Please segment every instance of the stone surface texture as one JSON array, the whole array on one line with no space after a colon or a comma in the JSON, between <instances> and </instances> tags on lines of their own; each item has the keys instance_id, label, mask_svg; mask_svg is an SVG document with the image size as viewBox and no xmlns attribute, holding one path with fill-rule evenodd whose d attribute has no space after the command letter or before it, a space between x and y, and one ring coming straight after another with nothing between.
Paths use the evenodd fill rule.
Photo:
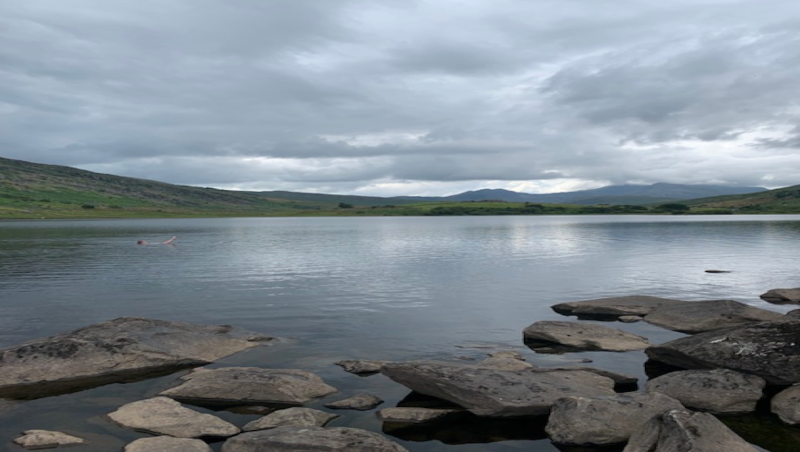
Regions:
<instances>
[{"instance_id":1,"label":"stone surface texture","mask_svg":"<svg viewBox=\"0 0 800 452\"><path fill-rule=\"evenodd\" d=\"M712 415L707 413L694 412L686 410L671 410L654 417L635 433L631 437L623 452L757 452L757 449L745 441Z\"/></svg>"},{"instance_id":2,"label":"stone surface texture","mask_svg":"<svg viewBox=\"0 0 800 452\"><path fill-rule=\"evenodd\" d=\"M651 359L686 369L703 369L726 368L760 376L770 384L785 385L800 383L800 319L786 318L778 321L765 322L703 333L675 340L649 348L645 351Z\"/></svg>"},{"instance_id":3,"label":"stone surface texture","mask_svg":"<svg viewBox=\"0 0 800 452\"><path fill-rule=\"evenodd\" d=\"M332 420L339 417L338 415L304 407L294 407L286 409L279 410L245 425L242 430L246 432L250 431L263 430L286 426L308 427L312 426L317 427L322 427Z\"/></svg>"},{"instance_id":4,"label":"stone surface texture","mask_svg":"<svg viewBox=\"0 0 800 452\"><path fill-rule=\"evenodd\" d=\"M800 288L793 288L789 289L772 289L759 296L766 301L776 303L800 303Z\"/></svg>"},{"instance_id":5,"label":"stone surface texture","mask_svg":"<svg viewBox=\"0 0 800 452\"><path fill-rule=\"evenodd\" d=\"M779 417L783 422L794 425L800 425L800 386L791 386L774 396L771 402L771 411Z\"/></svg>"},{"instance_id":6,"label":"stone surface texture","mask_svg":"<svg viewBox=\"0 0 800 452\"><path fill-rule=\"evenodd\" d=\"M347 372L359 375L369 375L379 373L383 365L390 361L374 360L343 360L336 363L335 364L343 368Z\"/></svg>"},{"instance_id":7,"label":"stone surface texture","mask_svg":"<svg viewBox=\"0 0 800 452\"><path fill-rule=\"evenodd\" d=\"M685 303L685 301L665 298L642 295L630 295L632 296L613 297L556 304L551 307L554 311L564 315L591 316L603 316L616 317L628 315L629 316L644 316L648 314L656 307L665 304L674 304Z\"/></svg>"},{"instance_id":8,"label":"stone surface texture","mask_svg":"<svg viewBox=\"0 0 800 452\"><path fill-rule=\"evenodd\" d=\"M160 436L149 438L142 438L134 441L125 446L124 452L213 452L212 448L202 440L183 438L177 438L166 436Z\"/></svg>"},{"instance_id":9,"label":"stone surface texture","mask_svg":"<svg viewBox=\"0 0 800 452\"><path fill-rule=\"evenodd\" d=\"M551 406L559 397L574 396L613 395L614 380L593 373L579 370L543 371L532 369L509 371L436 361L413 361L409 362L387 364L382 371L384 375L416 392L450 401L479 416L496 417L505 417L548 414Z\"/></svg>"},{"instance_id":10,"label":"stone surface texture","mask_svg":"<svg viewBox=\"0 0 800 452\"><path fill-rule=\"evenodd\" d=\"M711 370L689 370L672 372L650 380L646 383L645 390L649 392L656 392L665 394L678 400L687 408L719 414L735 414L746 413L755 411L757 402L763 397L763 390L766 384L765 380L760 377L726 369L715 369Z\"/></svg>"},{"instance_id":11,"label":"stone surface texture","mask_svg":"<svg viewBox=\"0 0 800 452\"><path fill-rule=\"evenodd\" d=\"M385 422L410 423L421 423L435 421L443 418L456 416L465 414L466 411L459 409L429 408L415 407L395 407L380 410L376 412L376 416L381 420Z\"/></svg>"},{"instance_id":12,"label":"stone surface texture","mask_svg":"<svg viewBox=\"0 0 800 452\"><path fill-rule=\"evenodd\" d=\"M270 369L251 367L229 367L210 369L197 369L181 378L183 383L173 388L163 391L159 394L180 400L221 404L257 404L268 403L302 405L317 398L326 396L336 392L336 388L329 386L317 375L307 371L292 369Z\"/></svg>"},{"instance_id":13,"label":"stone surface texture","mask_svg":"<svg viewBox=\"0 0 800 452\"><path fill-rule=\"evenodd\" d=\"M107 416L115 422L123 426L137 430L160 435L167 435L182 438L195 438L207 436L226 437L239 433L239 429L233 425L215 416L194 411L167 397L157 397L124 405Z\"/></svg>"},{"instance_id":14,"label":"stone surface texture","mask_svg":"<svg viewBox=\"0 0 800 452\"><path fill-rule=\"evenodd\" d=\"M71 332L31 341L0 351L0 396L14 395L21 391L28 397L37 391L68 392L77 388L122 381L142 373L204 365L224 357L269 341L271 337L224 325L220 326L198 325L140 318L120 318L93 325Z\"/></svg>"},{"instance_id":15,"label":"stone surface texture","mask_svg":"<svg viewBox=\"0 0 800 452\"><path fill-rule=\"evenodd\" d=\"M373 409L384 402L382 399L373 395L361 393L345 399L325 404L326 407L334 409L346 409L364 411Z\"/></svg>"},{"instance_id":16,"label":"stone surface texture","mask_svg":"<svg viewBox=\"0 0 800 452\"><path fill-rule=\"evenodd\" d=\"M751 306L732 300L711 300L658 306L643 319L648 323L675 331L691 334L744 325L756 322L779 320L783 315L779 313Z\"/></svg>"},{"instance_id":17,"label":"stone surface texture","mask_svg":"<svg viewBox=\"0 0 800 452\"><path fill-rule=\"evenodd\" d=\"M685 408L677 400L659 393L633 393L601 397L568 397L557 400L553 406L545 431L553 442L560 444L587 446L611 445L625 442L651 418L668 410Z\"/></svg>"},{"instance_id":18,"label":"stone surface texture","mask_svg":"<svg viewBox=\"0 0 800 452\"><path fill-rule=\"evenodd\" d=\"M582 350L625 351L640 350L646 348L650 345L645 338L618 329L591 323L560 321L539 321L525 328L523 334L526 342L534 341L538 342L553 343Z\"/></svg>"},{"instance_id":19,"label":"stone surface texture","mask_svg":"<svg viewBox=\"0 0 800 452\"><path fill-rule=\"evenodd\" d=\"M296 427L286 426L273 429L245 433L229 439L222 445L222 452L408 452L405 448L381 435L363 430L352 428Z\"/></svg>"},{"instance_id":20,"label":"stone surface texture","mask_svg":"<svg viewBox=\"0 0 800 452\"><path fill-rule=\"evenodd\" d=\"M84 444L85 440L81 438L60 432L54 431L32 429L23 432L23 436L17 438L12 442L24 448L32 450L39 449L54 448L64 446L74 446Z\"/></svg>"}]
</instances>

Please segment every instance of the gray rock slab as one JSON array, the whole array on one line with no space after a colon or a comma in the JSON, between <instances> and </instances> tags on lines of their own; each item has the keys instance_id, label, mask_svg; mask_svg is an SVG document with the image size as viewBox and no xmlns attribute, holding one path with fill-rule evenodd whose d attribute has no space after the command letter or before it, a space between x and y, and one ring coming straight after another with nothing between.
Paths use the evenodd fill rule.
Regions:
<instances>
[{"instance_id":1,"label":"gray rock slab","mask_svg":"<svg viewBox=\"0 0 800 452\"><path fill-rule=\"evenodd\" d=\"M408 452L405 448L379 434L353 428L346 428L298 427L286 426L273 429L245 433L229 439L222 445L222 452Z\"/></svg>"},{"instance_id":2,"label":"gray rock slab","mask_svg":"<svg viewBox=\"0 0 800 452\"><path fill-rule=\"evenodd\" d=\"M413 361L385 365L382 371L384 375L416 392L452 402L479 416L504 417L548 414L555 399L567 396L613 395L613 380L593 373L579 370L547 371L532 369L509 371L458 364L432 361Z\"/></svg>"},{"instance_id":3,"label":"gray rock slab","mask_svg":"<svg viewBox=\"0 0 800 452\"><path fill-rule=\"evenodd\" d=\"M659 393L633 393L599 397L569 397L558 399L554 404L545 431L553 442L560 444L587 446L611 445L625 442L651 418L668 410L684 408L679 401Z\"/></svg>"},{"instance_id":4,"label":"gray rock slab","mask_svg":"<svg viewBox=\"0 0 800 452\"><path fill-rule=\"evenodd\" d=\"M374 360L343 360L336 363L335 364L343 368L347 372L359 375L369 375L379 373L383 365L390 361Z\"/></svg>"},{"instance_id":5,"label":"gray rock slab","mask_svg":"<svg viewBox=\"0 0 800 452\"><path fill-rule=\"evenodd\" d=\"M207 364L221 358L270 341L271 337L225 325L219 326L200 325L139 318L120 318L93 325L71 332L31 341L0 351L0 397L32 398L62 393L113 382L121 382L160 373L164 374L178 369Z\"/></svg>"},{"instance_id":6,"label":"gray rock slab","mask_svg":"<svg viewBox=\"0 0 800 452\"><path fill-rule=\"evenodd\" d=\"M757 323L744 326L702 333L682 338L648 348L645 352L651 359L686 369L703 369L726 368L760 376L770 384L785 385L800 383L800 319L787 318L779 321Z\"/></svg>"},{"instance_id":7,"label":"gray rock slab","mask_svg":"<svg viewBox=\"0 0 800 452\"><path fill-rule=\"evenodd\" d=\"M242 430L246 432L250 431L263 430L286 426L309 427L323 427L332 420L340 417L338 415L308 408L298 407L293 407L287 409L279 410L245 425Z\"/></svg>"},{"instance_id":8,"label":"gray rock slab","mask_svg":"<svg viewBox=\"0 0 800 452\"><path fill-rule=\"evenodd\" d=\"M493 368L503 370L520 370L534 368L535 366L523 360L515 358L499 356L493 356L475 364L475 366L482 367Z\"/></svg>"},{"instance_id":9,"label":"gray rock slab","mask_svg":"<svg viewBox=\"0 0 800 452\"><path fill-rule=\"evenodd\" d=\"M664 305L657 307L643 319L648 323L675 331L692 334L744 325L757 322L779 320L783 314L751 306L732 300L710 300L668 305Z\"/></svg>"},{"instance_id":10,"label":"gray rock slab","mask_svg":"<svg viewBox=\"0 0 800 452\"><path fill-rule=\"evenodd\" d=\"M196 369L181 378L182 382L179 386L163 391L159 395L166 396L188 402L210 404L262 404L266 403L302 405L317 398L326 396L336 392L336 388L326 384L318 375L306 371L293 369L270 369L250 367L227 367L211 369Z\"/></svg>"},{"instance_id":11,"label":"gray rock slab","mask_svg":"<svg viewBox=\"0 0 800 452\"><path fill-rule=\"evenodd\" d=\"M385 402L381 399L371 394L364 394L362 393L345 399L325 404L326 407L334 409L346 409L364 411L370 410Z\"/></svg>"},{"instance_id":12,"label":"gray rock slab","mask_svg":"<svg viewBox=\"0 0 800 452\"><path fill-rule=\"evenodd\" d=\"M108 418L121 425L139 431L161 435L166 435L183 438L195 438L208 436L221 437L228 437L241 432L237 427L215 416L198 412L185 407L178 402L166 397L157 397L124 405L117 410L108 414Z\"/></svg>"},{"instance_id":13,"label":"gray rock slab","mask_svg":"<svg viewBox=\"0 0 800 452\"><path fill-rule=\"evenodd\" d=\"M525 342L531 347L535 347L535 343L556 344L581 350L594 351L628 351L645 349L650 345L646 338L614 328L585 322L553 321L539 321L525 328L523 334Z\"/></svg>"},{"instance_id":14,"label":"gray rock slab","mask_svg":"<svg viewBox=\"0 0 800 452\"><path fill-rule=\"evenodd\" d=\"M783 422L794 425L800 425L800 386L791 386L774 396L771 402L771 411L779 417Z\"/></svg>"},{"instance_id":15,"label":"gray rock slab","mask_svg":"<svg viewBox=\"0 0 800 452\"><path fill-rule=\"evenodd\" d=\"M686 410L671 410L654 417L635 433L631 437L623 452L757 452L757 449L745 441L712 415L707 413L694 412Z\"/></svg>"},{"instance_id":16,"label":"gray rock slab","mask_svg":"<svg viewBox=\"0 0 800 452\"><path fill-rule=\"evenodd\" d=\"M598 375L612 379L616 385L625 386L635 385L638 384L638 377L626 374L619 373L587 366L571 365L563 366L541 368L543 367L538 368L539 370L544 371L575 370L580 370L594 373Z\"/></svg>"},{"instance_id":17,"label":"gray rock slab","mask_svg":"<svg viewBox=\"0 0 800 452\"><path fill-rule=\"evenodd\" d=\"M764 300L773 303L783 304L786 303L800 303L800 288L792 288L788 289L772 289L759 296Z\"/></svg>"},{"instance_id":18,"label":"gray rock slab","mask_svg":"<svg viewBox=\"0 0 800 452\"><path fill-rule=\"evenodd\" d=\"M377 411L376 416L381 420L385 422L410 423L422 423L434 421L461 415L465 415L466 411L462 409L429 408L415 407L395 407L393 408L387 408Z\"/></svg>"},{"instance_id":19,"label":"gray rock slab","mask_svg":"<svg viewBox=\"0 0 800 452\"><path fill-rule=\"evenodd\" d=\"M755 411L757 402L763 397L763 390L766 384L764 378L727 369L714 369L712 370L691 370L671 372L653 379L647 382L645 388L646 392L659 392L679 400L687 408L719 414L735 414L746 413Z\"/></svg>"},{"instance_id":20,"label":"gray rock slab","mask_svg":"<svg viewBox=\"0 0 800 452\"><path fill-rule=\"evenodd\" d=\"M664 304L674 304L685 303L685 301L644 295L630 295L632 296L613 297L589 300L561 303L551 306L553 310L562 315L570 315L594 317L644 316L650 313L654 308Z\"/></svg>"},{"instance_id":21,"label":"gray rock slab","mask_svg":"<svg viewBox=\"0 0 800 452\"><path fill-rule=\"evenodd\" d=\"M201 440L197 439L177 438L166 436L160 436L149 438L142 438L134 441L125 446L124 452L214 452L208 444Z\"/></svg>"},{"instance_id":22,"label":"gray rock slab","mask_svg":"<svg viewBox=\"0 0 800 452\"><path fill-rule=\"evenodd\" d=\"M14 443L26 449L32 450L37 449L56 448L56 447L81 445L87 443L84 439L64 433L55 431L33 429L24 431L21 437L14 439Z\"/></svg>"}]
</instances>

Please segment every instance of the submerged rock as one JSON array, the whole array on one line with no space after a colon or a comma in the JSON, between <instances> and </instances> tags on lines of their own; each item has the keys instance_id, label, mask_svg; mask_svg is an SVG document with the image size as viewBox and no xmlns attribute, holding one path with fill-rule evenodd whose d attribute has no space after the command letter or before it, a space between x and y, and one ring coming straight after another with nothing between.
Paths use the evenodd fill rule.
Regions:
<instances>
[{"instance_id":1,"label":"submerged rock","mask_svg":"<svg viewBox=\"0 0 800 452\"><path fill-rule=\"evenodd\" d=\"M211 447L203 441L198 439L177 438L166 436L157 436L159 437L143 438L136 440L125 446L124 452L212 452Z\"/></svg>"},{"instance_id":2,"label":"submerged rock","mask_svg":"<svg viewBox=\"0 0 800 452\"><path fill-rule=\"evenodd\" d=\"M763 378L726 369L715 369L713 370L692 370L672 372L648 381L645 387L647 392L656 392L665 394L680 401L685 407L717 414L737 414L755 411L757 402L763 397L763 389L766 383Z\"/></svg>"},{"instance_id":3,"label":"submerged rock","mask_svg":"<svg viewBox=\"0 0 800 452\"><path fill-rule=\"evenodd\" d=\"M81 438L56 431L40 430L33 429L24 431L23 436L16 438L13 442L22 447L28 449L39 449L54 448L64 446L74 446L83 444L87 441Z\"/></svg>"},{"instance_id":4,"label":"submerged rock","mask_svg":"<svg viewBox=\"0 0 800 452\"><path fill-rule=\"evenodd\" d=\"M773 303L783 304L784 303L800 303L800 288L793 288L791 289L772 289L759 296L764 300Z\"/></svg>"},{"instance_id":5,"label":"submerged rock","mask_svg":"<svg viewBox=\"0 0 800 452\"><path fill-rule=\"evenodd\" d=\"M654 416L669 410L684 408L679 401L659 393L637 393L631 394L597 397L566 397L557 400L554 404L545 430L552 441L561 444L588 446L597 445L610 445L624 443L650 419Z\"/></svg>"},{"instance_id":6,"label":"submerged rock","mask_svg":"<svg viewBox=\"0 0 800 452\"><path fill-rule=\"evenodd\" d=\"M229 439L222 445L222 452L297 452L301 451L328 452L408 452L404 447L378 434L354 428L344 428L300 427L285 426L273 429L245 433Z\"/></svg>"},{"instance_id":7,"label":"submerged rock","mask_svg":"<svg viewBox=\"0 0 800 452\"><path fill-rule=\"evenodd\" d=\"M701 413L684 410L671 410L654 417L635 433L631 437L623 452L757 452L757 449L745 441L712 415L707 413Z\"/></svg>"},{"instance_id":8,"label":"submerged rock","mask_svg":"<svg viewBox=\"0 0 800 452\"><path fill-rule=\"evenodd\" d=\"M581 350L594 351L600 350L605 351L628 351L645 349L650 345L646 338L613 328L589 323L558 321L539 321L525 328L523 333L526 344L535 349L537 342L546 346L553 343Z\"/></svg>"},{"instance_id":9,"label":"submerged rock","mask_svg":"<svg viewBox=\"0 0 800 452\"><path fill-rule=\"evenodd\" d=\"M385 365L382 371L384 375L416 392L449 401L465 408L477 416L498 417L544 415L549 413L551 405L559 398L567 396L613 395L614 380L581 370L548 371L537 369L510 371L434 361L413 361Z\"/></svg>"},{"instance_id":10,"label":"submerged rock","mask_svg":"<svg viewBox=\"0 0 800 452\"><path fill-rule=\"evenodd\" d=\"M379 373L383 365L389 363L389 361L373 360L343 360L336 363L335 364L343 368L347 372L364 376Z\"/></svg>"},{"instance_id":11,"label":"submerged rock","mask_svg":"<svg viewBox=\"0 0 800 452\"><path fill-rule=\"evenodd\" d=\"M645 351L651 359L685 369L703 369L726 368L760 376L771 384L784 385L800 383L800 319L787 318L778 321L757 323L744 326L708 332L682 338L649 348Z\"/></svg>"},{"instance_id":12,"label":"submerged rock","mask_svg":"<svg viewBox=\"0 0 800 452\"><path fill-rule=\"evenodd\" d=\"M318 376L310 372L293 369L269 369L250 367L228 367L212 369L197 369L180 378L184 382L176 387L163 391L159 394L188 402L210 404L262 404L267 403L297 405L302 405L317 398L326 396L336 392L336 388L328 385Z\"/></svg>"},{"instance_id":13,"label":"submerged rock","mask_svg":"<svg viewBox=\"0 0 800 452\"><path fill-rule=\"evenodd\" d=\"M289 408L277 411L247 424L243 428L244 432L270 429L285 426L308 427L322 427L332 420L340 417L338 415L308 408L298 407Z\"/></svg>"},{"instance_id":14,"label":"submerged rock","mask_svg":"<svg viewBox=\"0 0 800 452\"><path fill-rule=\"evenodd\" d=\"M650 313L654 308L666 304L675 304L686 303L686 301L651 296L639 295L630 295L632 296L613 297L556 304L551 307L556 312L563 315L575 315L581 318L617 318L621 316L644 316Z\"/></svg>"},{"instance_id":15,"label":"submerged rock","mask_svg":"<svg viewBox=\"0 0 800 452\"><path fill-rule=\"evenodd\" d=\"M434 421L466 414L466 411L462 409L440 408L406 407L395 407L380 410L376 412L376 416L381 420L385 422L408 423L422 423Z\"/></svg>"},{"instance_id":16,"label":"submerged rock","mask_svg":"<svg viewBox=\"0 0 800 452\"><path fill-rule=\"evenodd\" d=\"M334 402L325 404L326 407L336 409L349 409L362 411L371 410L384 402L383 400L373 395L367 394L357 394L355 396Z\"/></svg>"},{"instance_id":17,"label":"submerged rock","mask_svg":"<svg viewBox=\"0 0 800 452\"><path fill-rule=\"evenodd\" d=\"M33 398L68 392L108 383L122 382L155 374L166 374L182 368L200 366L271 340L271 337L228 326L193 325L185 323L139 318L119 318L70 332L32 341L0 351L0 397Z\"/></svg>"},{"instance_id":18,"label":"submerged rock","mask_svg":"<svg viewBox=\"0 0 800 452\"><path fill-rule=\"evenodd\" d=\"M800 425L800 386L791 386L774 396L771 402L771 411L779 417L783 422L794 425Z\"/></svg>"},{"instance_id":19,"label":"submerged rock","mask_svg":"<svg viewBox=\"0 0 800 452\"><path fill-rule=\"evenodd\" d=\"M668 305L662 305L656 308L643 319L648 323L675 331L691 334L738 326L753 323L780 319L783 315L779 313L754 307L732 300L710 300Z\"/></svg>"},{"instance_id":20,"label":"submerged rock","mask_svg":"<svg viewBox=\"0 0 800 452\"><path fill-rule=\"evenodd\" d=\"M151 399L130 403L109 414L108 417L120 425L139 431L162 435L166 435L183 438L195 438L208 436L217 437L227 437L237 434L240 430L233 425L215 416L198 412L185 407L178 402L166 397L157 397Z\"/></svg>"}]
</instances>

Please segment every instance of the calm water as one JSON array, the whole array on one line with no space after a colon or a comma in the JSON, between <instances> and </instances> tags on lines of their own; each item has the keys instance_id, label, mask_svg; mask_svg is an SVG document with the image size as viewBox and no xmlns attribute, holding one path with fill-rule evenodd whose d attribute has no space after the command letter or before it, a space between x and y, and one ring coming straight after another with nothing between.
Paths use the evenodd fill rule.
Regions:
<instances>
[{"instance_id":1,"label":"calm water","mask_svg":"<svg viewBox=\"0 0 800 452\"><path fill-rule=\"evenodd\" d=\"M800 286L796 263L800 250L800 216L666 217L638 216L569 216L561 217L305 218L10 222L0 223L0 347L122 316L138 316L211 324L232 324L293 340L289 344L251 351L224 360L217 364L300 368L316 372L341 392L311 407L360 392L371 392L387 400L383 407L393 406L409 392L380 375L360 379L332 364L341 359L482 359L488 351L511 349L522 352L531 363L547 366L593 359L592 365L645 377L642 368L644 353L584 353L564 355L537 355L521 344L521 331L536 320L563 319L548 308L554 303L599 297L643 294L692 300L729 298L784 313L792 307L764 304L757 296L771 288ZM73 394L21 403L0 416L0 450L22 450L8 444L22 429L59 427L94 440L94 446L70 450L121 450L123 444L142 435L111 425L101 417L123 403L151 396L172 383L174 375L146 382L104 387ZM535 427L489 422L459 431L457 426L397 434L410 451L558 451ZM382 430L373 412L346 412L330 425ZM648 324L613 324L659 342L681 336ZM178 235L177 246L136 246L138 238L155 242ZM240 426L256 417L222 412L221 416ZM705 269L724 269L733 273L707 274Z\"/></svg>"}]
</instances>

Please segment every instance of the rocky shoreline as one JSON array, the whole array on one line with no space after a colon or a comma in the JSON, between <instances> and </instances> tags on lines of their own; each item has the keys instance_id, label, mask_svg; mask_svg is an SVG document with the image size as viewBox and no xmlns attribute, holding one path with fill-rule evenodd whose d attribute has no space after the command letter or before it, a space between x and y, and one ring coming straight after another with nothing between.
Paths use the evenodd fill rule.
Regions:
<instances>
[{"instance_id":1,"label":"rocky shoreline","mask_svg":"<svg viewBox=\"0 0 800 452\"><path fill-rule=\"evenodd\" d=\"M534 352L559 353L589 350L616 353L643 349L652 362L670 365L672 371L640 383L633 377L587 366L538 367L525 361L521 354L509 351L493 352L483 361L472 363L428 360L399 362L353 359L336 362L344 371L366 377L380 373L429 402L385 407L380 394L353 394L347 398L319 376L301 369L272 369L261 367L203 367L220 359L254 347L280 344L280 339L226 325L213 326L137 318L121 318L0 350L0 398L26 400L69 393L111 383L123 383L193 369L174 381L173 387L105 414L101 422L144 434L123 447L126 452L169 451L211 451L208 441L221 442L222 452L293 451L406 451L404 447L382 434L358 428L329 426L343 410L373 411L386 431L460 420L543 420L545 436L558 446L617 447L625 452L669 452L678 444L692 452L759 451L719 421L717 416L751 413L766 405L782 424L800 426L800 342L800 309L785 315L728 300L688 301L637 295L556 304L552 310L577 320L535 322L522 332L523 340ZM12 441L20 447L31 449L77 446L93 441L74 433L31 429ZM643 322L690 335L660 344L624 331L584 320ZM196 410L191 406L248 407L265 415L242 426ZM331 412L303 406L320 399ZM796 289L779 289L786 299Z\"/></svg>"}]
</instances>

